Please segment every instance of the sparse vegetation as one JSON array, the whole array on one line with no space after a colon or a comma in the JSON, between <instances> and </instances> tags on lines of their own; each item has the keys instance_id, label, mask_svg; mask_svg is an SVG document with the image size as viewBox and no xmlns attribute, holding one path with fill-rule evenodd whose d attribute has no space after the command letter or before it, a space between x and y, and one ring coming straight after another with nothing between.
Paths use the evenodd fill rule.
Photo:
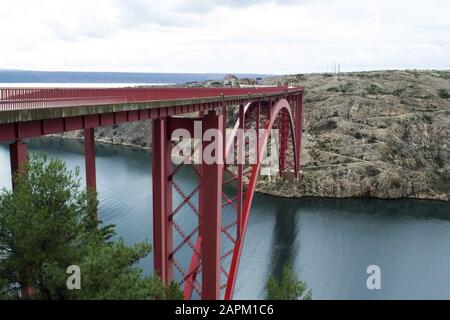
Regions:
<instances>
[{"instance_id":1,"label":"sparse vegetation","mask_svg":"<svg viewBox=\"0 0 450 320\"><path fill-rule=\"evenodd\" d=\"M379 175L381 172L380 170L375 167L371 165L367 167L366 166L366 170L367 176L372 177Z\"/></svg>"},{"instance_id":2,"label":"sparse vegetation","mask_svg":"<svg viewBox=\"0 0 450 320\"><path fill-rule=\"evenodd\" d=\"M354 83L352 82L349 82L345 83L346 84L340 86L340 92L345 93L343 94L351 93L354 89Z\"/></svg>"},{"instance_id":3,"label":"sparse vegetation","mask_svg":"<svg viewBox=\"0 0 450 320\"><path fill-rule=\"evenodd\" d=\"M393 188L397 188L397 189L401 187L401 180L399 176L395 174L390 177L390 184Z\"/></svg>"},{"instance_id":4,"label":"sparse vegetation","mask_svg":"<svg viewBox=\"0 0 450 320\"><path fill-rule=\"evenodd\" d=\"M334 120L328 120L325 126L325 128L332 130L337 128L338 126L337 122Z\"/></svg>"},{"instance_id":5,"label":"sparse vegetation","mask_svg":"<svg viewBox=\"0 0 450 320\"><path fill-rule=\"evenodd\" d=\"M367 90L367 92L368 94L375 95L381 92L381 90L378 86L374 84L370 84Z\"/></svg>"},{"instance_id":6,"label":"sparse vegetation","mask_svg":"<svg viewBox=\"0 0 450 320\"><path fill-rule=\"evenodd\" d=\"M283 267L281 279L278 281L275 276L272 276L267 283L268 297L269 300L312 300L312 291L308 287L306 283L298 280L294 272L293 267L291 263L288 263Z\"/></svg>"},{"instance_id":7,"label":"sparse vegetation","mask_svg":"<svg viewBox=\"0 0 450 320\"><path fill-rule=\"evenodd\" d=\"M438 96L442 99L449 99L450 97L450 95L449 90L445 89L439 89L438 92Z\"/></svg>"},{"instance_id":8,"label":"sparse vegetation","mask_svg":"<svg viewBox=\"0 0 450 320\"><path fill-rule=\"evenodd\" d=\"M359 140L360 139L364 138L363 137L363 136L358 130L356 133L355 131L354 137Z\"/></svg>"}]
</instances>

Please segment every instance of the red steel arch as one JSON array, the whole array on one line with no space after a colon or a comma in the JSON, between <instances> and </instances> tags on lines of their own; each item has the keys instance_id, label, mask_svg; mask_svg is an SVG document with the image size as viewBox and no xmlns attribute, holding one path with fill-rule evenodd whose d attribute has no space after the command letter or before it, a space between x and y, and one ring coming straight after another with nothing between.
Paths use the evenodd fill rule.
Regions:
<instances>
[{"instance_id":1,"label":"red steel arch","mask_svg":"<svg viewBox=\"0 0 450 320\"><path fill-rule=\"evenodd\" d=\"M226 206L235 208L235 219L230 223L226 225L222 223L221 233L230 241L234 244L232 249L226 252L221 253L220 265L221 273L228 277L227 270L230 266L224 266L224 260L232 255L234 251L234 246L241 235L241 214L243 205L242 201L243 193L243 164L234 166L224 166L224 173L222 183L223 187L233 182L237 182L237 195L229 195L222 189L222 198L226 200L222 207L222 212ZM187 276L183 282L185 283L184 290L184 295L186 299L192 298L193 291L201 293L200 285L197 280L199 272L201 274L202 264L201 245L203 241L209 241L203 238L199 235L196 242L191 244L192 254ZM239 111L237 120L230 135L225 138L224 145L224 163L227 160L229 155L236 150L235 148L238 136L238 130L244 128L249 119L248 115L252 112L255 107L259 110L261 102L257 101L251 101L247 103L239 105ZM232 228L236 228L236 234L230 231ZM221 286L221 289L226 289L226 283ZM226 117L224 117L224 127L226 127ZM223 108L222 113L226 114L227 110ZM257 121L256 128L259 129L259 121Z\"/></svg>"},{"instance_id":2,"label":"red steel arch","mask_svg":"<svg viewBox=\"0 0 450 320\"><path fill-rule=\"evenodd\" d=\"M247 191L245 195L245 199L241 214L241 221L242 227L241 232L241 237L237 238L233 251L232 259L230 267L230 271L228 276L224 298L226 300L232 299L234 291L240 259L242 251L250 212L259 175L261 168L261 162L267 147L269 137L272 129L278 116L281 116L283 112L287 114L288 118L288 122L293 143L294 163L298 163L298 157L296 145L298 143L295 138L294 121L289 102L285 99L281 99L273 106L269 106L269 117L265 122L264 133L260 139L257 157L257 163L252 166L251 177L247 186ZM245 108L245 114L250 110L251 102ZM231 152L229 148L227 143L227 152ZM239 120L235 127L235 128L239 127ZM298 169L296 165L295 167L296 175Z\"/></svg>"},{"instance_id":3,"label":"red steel arch","mask_svg":"<svg viewBox=\"0 0 450 320\"><path fill-rule=\"evenodd\" d=\"M255 138L258 142L256 160L255 164L229 163L216 169L221 172L219 179L219 197L212 200L219 203L215 209L205 210L204 205L212 201L201 195L214 186L210 184L211 176L202 173L208 166L203 165L195 166L190 165L198 180L198 184L194 188L183 191L175 176L179 168L169 169L169 184L160 187L169 190L173 189L183 198L173 208L169 208L169 222L173 226L166 229L165 241L168 250L166 264L167 270L166 281L173 279L171 271L174 267L181 277L178 285L184 285L184 295L186 299L191 299L194 292L203 299L232 299L239 263L252 204L259 174L261 170L263 157L266 151L272 128L288 128L287 133L291 139L290 148L293 158L292 169L297 177L299 156L295 132L295 124L301 123L301 117L295 119L289 101L296 101L294 110L302 108L299 100L280 98L276 100L269 99L239 104L239 115L230 134L223 145L224 159L237 150L233 147L237 142L239 129L258 129L262 127L261 133ZM188 214L195 213L199 223L195 226L183 225L172 217L179 215L182 206L189 207ZM191 252L189 265L184 265L180 256L181 247ZM172 248L172 234L171 229L176 237L181 238ZM213 113L226 116L226 109L219 113L220 108ZM286 167L279 162L279 171L286 171ZM205 122L207 117L201 117L193 120ZM287 148L281 148L281 142L279 153L287 153ZM225 129L226 118L223 116L223 129ZM178 119L171 119L177 123L183 125ZM217 243L211 250L210 243ZM193 119L187 119L186 123L192 123ZM198 201L194 200L195 195L199 195ZM207 220L214 216L214 222ZM170 207L173 200L168 199ZM216 118L216 126L220 121ZM279 130L280 138L283 130ZM210 261L212 255L214 262Z\"/></svg>"}]
</instances>

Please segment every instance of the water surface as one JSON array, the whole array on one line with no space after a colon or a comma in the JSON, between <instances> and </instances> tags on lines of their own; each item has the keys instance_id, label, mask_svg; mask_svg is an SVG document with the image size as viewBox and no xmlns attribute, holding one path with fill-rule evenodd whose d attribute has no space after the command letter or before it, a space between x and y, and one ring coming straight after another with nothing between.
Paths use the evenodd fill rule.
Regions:
<instances>
[{"instance_id":1,"label":"water surface","mask_svg":"<svg viewBox=\"0 0 450 320\"><path fill-rule=\"evenodd\" d=\"M266 295L265 284L270 274L279 274L283 264L292 260L297 275L313 289L313 299L450 299L450 206L446 203L410 200L392 201L359 199L351 200L316 199L278 199L263 195L256 195L249 224L235 292L235 298L263 299ZM123 237L128 244L152 239L151 158L149 151L99 144L96 148L97 158L97 180L100 197L100 218L106 223L116 224L118 237ZM35 139L30 142L30 151L42 151L66 161L69 168L79 167L84 172L84 151L82 142L57 139ZM11 188L8 149L4 144L0 146L0 186ZM378 265L381 269L381 290L368 290L366 284L367 277L366 270L369 265ZM179 176L179 183L187 190L192 190L196 175L186 169ZM187 208L178 216L176 221L192 229L196 216ZM146 274L152 273L152 257L148 257L141 262ZM183 264L188 263L189 251L185 249L179 256Z\"/></svg>"}]
</instances>

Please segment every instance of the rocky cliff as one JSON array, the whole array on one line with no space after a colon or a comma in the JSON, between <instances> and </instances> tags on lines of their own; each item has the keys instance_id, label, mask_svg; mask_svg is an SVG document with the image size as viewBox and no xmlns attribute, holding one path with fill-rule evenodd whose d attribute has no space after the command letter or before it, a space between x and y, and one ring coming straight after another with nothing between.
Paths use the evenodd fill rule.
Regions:
<instances>
[{"instance_id":1,"label":"rocky cliff","mask_svg":"<svg viewBox=\"0 0 450 320\"><path fill-rule=\"evenodd\" d=\"M364 196L382 198L394 198L409 197L448 200L450 195L450 101L449 97L450 81L450 72L426 71L382 71L378 72L365 72L336 75L329 74L299 75L276 77L265 80L265 84L276 85L282 83L305 86L305 128L302 152L303 180L294 186L291 182L278 181L279 187L275 188L267 183L259 186L261 191L270 193L287 194L294 196L354 197Z\"/></svg>"},{"instance_id":2,"label":"rocky cliff","mask_svg":"<svg viewBox=\"0 0 450 320\"><path fill-rule=\"evenodd\" d=\"M259 191L279 196L361 197L394 198L412 197L416 198L449 200L450 190L450 71L379 71L341 74L313 74L272 77L264 80L264 84L270 85L287 84L305 86L305 122L302 153L302 164L303 176L300 182L277 180L260 180ZM150 124L136 122L119 128L110 127L97 130L96 135L98 140L105 142L150 147Z\"/></svg>"}]
</instances>

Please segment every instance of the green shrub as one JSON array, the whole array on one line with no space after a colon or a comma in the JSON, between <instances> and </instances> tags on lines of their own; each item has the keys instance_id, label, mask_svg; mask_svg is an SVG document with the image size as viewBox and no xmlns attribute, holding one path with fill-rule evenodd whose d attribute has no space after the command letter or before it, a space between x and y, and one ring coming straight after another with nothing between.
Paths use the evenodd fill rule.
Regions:
<instances>
[{"instance_id":1,"label":"green shrub","mask_svg":"<svg viewBox=\"0 0 450 320\"><path fill-rule=\"evenodd\" d=\"M325 126L326 129L328 129L332 130L337 128L338 126L337 122L334 120L328 120Z\"/></svg>"},{"instance_id":2,"label":"green shrub","mask_svg":"<svg viewBox=\"0 0 450 320\"><path fill-rule=\"evenodd\" d=\"M306 283L298 280L294 272L292 264L288 262L283 268L281 278L279 281L275 276L271 276L266 286L268 291L268 300L312 300L312 291L308 287Z\"/></svg>"},{"instance_id":3,"label":"green shrub","mask_svg":"<svg viewBox=\"0 0 450 320\"><path fill-rule=\"evenodd\" d=\"M367 90L367 93L370 94L375 95L379 93L380 89L377 85L373 84L370 84Z\"/></svg>"},{"instance_id":4,"label":"green shrub","mask_svg":"<svg viewBox=\"0 0 450 320\"><path fill-rule=\"evenodd\" d=\"M399 176L397 175L393 175L392 177L391 175L390 181L390 185L395 188L400 188L401 184L401 180Z\"/></svg>"},{"instance_id":5,"label":"green shrub","mask_svg":"<svg viewBox=\"0 0 450 320\"><path fill-rule=\"evenodd\" d=\"M348 82L344 84L345 85L340 86L340 91L345 94L346 93L350 93L354 91L355 87L354 88L355 83L353 82Z\"/></svg>"},{"instance_id":6,"label":"green shrub","mask_svg":"<svg viewBox=\"0 0 450 320\"><path fill-rule=\"evenodd\" d=\"M450 97L449 91L446 89L439 89L438 92L438 96L443 99L449 99Z\"/></svg>"}]
</instances>

